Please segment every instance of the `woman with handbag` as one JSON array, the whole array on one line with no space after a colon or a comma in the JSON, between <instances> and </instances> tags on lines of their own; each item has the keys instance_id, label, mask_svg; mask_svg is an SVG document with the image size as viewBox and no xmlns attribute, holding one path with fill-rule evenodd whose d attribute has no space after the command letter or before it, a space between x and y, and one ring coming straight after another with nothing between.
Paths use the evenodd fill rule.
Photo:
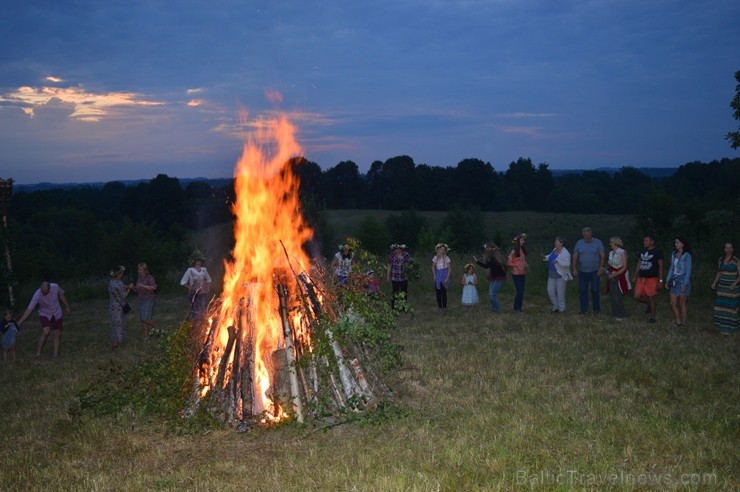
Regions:
<instances>
[{"instance_id":1,"label":"woman with handbag","mask_svg":"<svg viewBox=\"0 0 740 492\"><path fill-rule=\"evenodd\" d=\"M121 280L125 271L125 266L119 266L110 270L110 278L108 286L109 298L109 310L111 321L111 328L112 350L118 348L125 338L126 332L126 321L125 316L131 309L126 300L131 288L127 286Z\"/></svg>"}]
</instances>

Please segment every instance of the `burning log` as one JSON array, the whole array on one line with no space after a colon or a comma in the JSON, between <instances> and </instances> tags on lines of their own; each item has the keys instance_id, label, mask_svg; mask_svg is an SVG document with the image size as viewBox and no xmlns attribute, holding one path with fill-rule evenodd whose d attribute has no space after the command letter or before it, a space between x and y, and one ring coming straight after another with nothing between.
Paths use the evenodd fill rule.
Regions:
<instances>
[{"instance_id":1,"label":"burning log","mask_svg":"<svg viewBox=\"0 0 740 492\"><path fill-rule=\"evenodd\" d=\"M285 353L287 361L290 381L290 390L291 398L297 421L302 424L304 420L303 413L303 407L300 394L293 341L293 332L288 318L287 297L288 295L286 287L282 284L278 284L277 289L280 306L280 316L282 321L285 344Z\"/></svg>"}]
</instances>

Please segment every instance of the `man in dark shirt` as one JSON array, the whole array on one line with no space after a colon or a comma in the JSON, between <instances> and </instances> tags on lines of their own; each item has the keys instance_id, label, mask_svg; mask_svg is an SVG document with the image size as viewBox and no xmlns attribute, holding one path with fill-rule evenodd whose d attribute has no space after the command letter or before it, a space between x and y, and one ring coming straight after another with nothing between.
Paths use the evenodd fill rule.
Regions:
<instances>
[{"instance_id":1,"label":"man in dark shirt","mask_svg":"<svg viewBox=\"0 0 740 492\"><path fill-rule=\"evenodd\" d=\"M664 257L662 251L655 247L655 239L651 234L644 236L643 243L643 247L638 258L632 280L635 285L634 294L634 299L642 303L647 304L646 313L650 314L649 322L653 324L656 320L656 298L660 287L662 287L664 268Z\"/></svg>"}]
</instances>

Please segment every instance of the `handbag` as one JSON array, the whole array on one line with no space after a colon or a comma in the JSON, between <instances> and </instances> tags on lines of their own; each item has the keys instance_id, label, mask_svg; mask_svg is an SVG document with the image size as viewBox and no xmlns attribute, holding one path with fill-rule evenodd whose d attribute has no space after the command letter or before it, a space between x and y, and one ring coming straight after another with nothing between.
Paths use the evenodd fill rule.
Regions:
<instances>
[{"instance_id":1,"label":"handbag","mask_svg":"<svg viewBox=\"0 0 740 492\"><path fill-rule=\"evenodd\" d=\"M128 302L122 303L121 302L118 298L117 296L113 296L117 299L116 300L122 308L122 312L125 314L127 314L131 311L131 307L129 303Z\"/></svg>"}]
</instances>

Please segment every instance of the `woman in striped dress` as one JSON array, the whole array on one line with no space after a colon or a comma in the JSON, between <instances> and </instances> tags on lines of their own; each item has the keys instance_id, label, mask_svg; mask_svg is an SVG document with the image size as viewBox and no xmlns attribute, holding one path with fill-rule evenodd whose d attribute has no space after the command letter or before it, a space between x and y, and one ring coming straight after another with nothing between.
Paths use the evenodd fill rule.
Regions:
<instances>
[{"instance_id":1,"label":"woman in striped dress","mask_svg":"<svg viewBox=\"0 0 740 492\"><path fill-rule=\"evenodd\" d=\"M714 303L713 318L715 326L724 334L732 334L738 332L738 306L740 299L740 290L738 286L740 282L740 261L734 254L734 249L732 243L726 243L724 247L723 255L718 262L718 270L714 280L710 287L717 292Z\"/></svg>"}]
</instances>

